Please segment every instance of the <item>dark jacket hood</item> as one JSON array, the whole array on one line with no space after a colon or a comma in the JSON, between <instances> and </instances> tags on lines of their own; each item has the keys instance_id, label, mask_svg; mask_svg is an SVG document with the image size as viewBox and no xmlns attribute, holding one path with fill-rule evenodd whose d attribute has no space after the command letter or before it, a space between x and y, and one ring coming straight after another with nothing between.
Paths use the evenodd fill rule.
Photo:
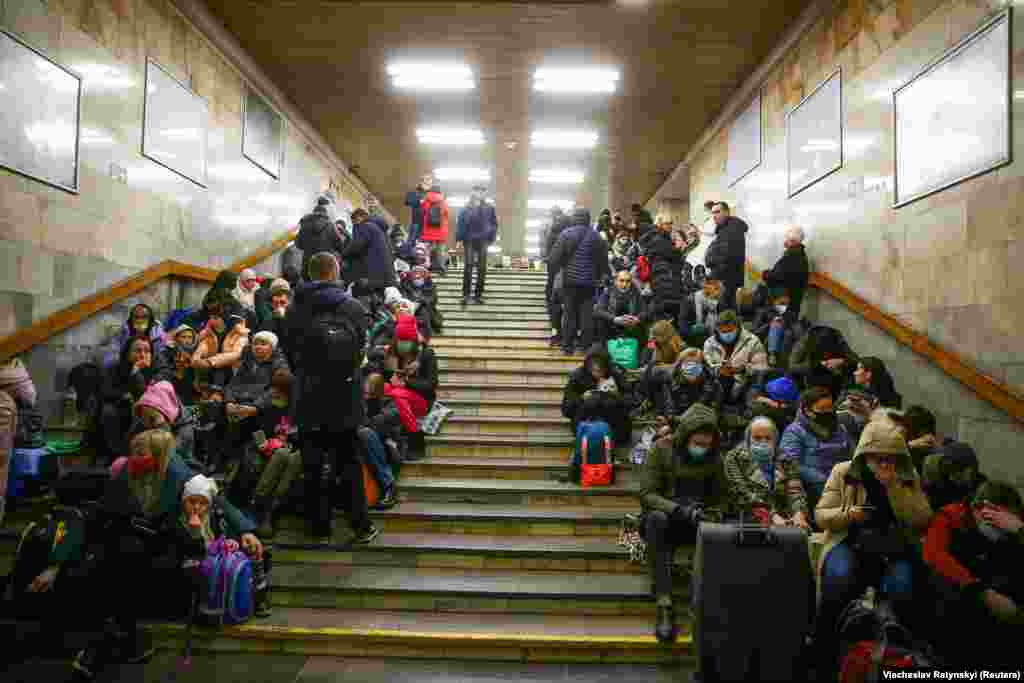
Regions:
<instances>
[{"instance_id":1,"label":"dark jacket hood","mask_svg":"<svg viewBox=\"0 0 1024 683\"><path fill-rule=\"evenodd\" d=\"M711 432L715 437L713 450L716 454L719 447L720 436L717 413L709 407L701 403L695 403L680 417L676 431L673 437L673 447L686 451L688 440L692 434L701 431Z\"/></svg>"},{"instance_id":2,"label":"dark jacket hood","mask_svg":"<svg viewBox=\"0 0 1024 683\"><path fill-rule=\"evenodd\" d=\"M324 306L342 303L350 298L344 286L340 281L314 281L301 284L295 293L294 305L298 307L303 305Z\"/></svg>"}]
</instances>

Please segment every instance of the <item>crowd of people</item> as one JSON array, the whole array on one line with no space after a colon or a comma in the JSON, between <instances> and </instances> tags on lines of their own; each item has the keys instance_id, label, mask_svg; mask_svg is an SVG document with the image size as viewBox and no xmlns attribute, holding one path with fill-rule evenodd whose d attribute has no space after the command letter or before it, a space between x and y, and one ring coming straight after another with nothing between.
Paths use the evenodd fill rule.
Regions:
<instances>
[{"instance_id":1,"label":"crowd of people","mask_svg":"<svg viewBox=\"0 0 1024 683\"><path fill-rule=\"evenodd\" d=\"M634 204L630 223L606 209L594 223L586 210L554 214L542 244L548 273L545 294L553 330L551 345L586 357L569 378L561 408L577 437L566 480L579 481L581 467L631 443L635 425L655 430L639 494L657 609L655 636L666 642L676 639L672 563L676 547L694 542L700 523L740 518L823 533L814 642L820 670L834 669L840 646L839 613L868 586L875 587L905 621L958 664L1006 662L1021 631L1024 583L1015 569L1024 549L1024 503L1012 484L987 480L970 445L940 438L927 406L903 407L894 379L880 359L856 355L838 331L800 316L809 269L800 228L786 230L783 255L751 295L743 291L747 227L723 201L705 205L717 233L709 245L693 224L680 229ZM422 422L435 405L439 366L429 340L444 327L431 277L447 270L447 204L429 176L407 198L413 213L408 233L361 208L338 220L326 195L301 222L296 242L284 255L280 277L223 271L195 310L177 311L161 322L146 304L133 305L112 346L96 363L75 367L71 378L90 443L109 472L102 483L101 510L65 552L23 583L25 596L57 595L63 605L89 600L85 614L103 638L78 654L74 667L88 679L116 654L129 661L152 653L135 622L156 601L181 608L192 585L179 569L215 542L232 544L252 561L257 616L270 614L271 543L282 510L293 504L305 515L314 538L331 542L336 507L346 509L354 544L368 544L379 534L368 510L396 504L396 468L424 453ZM482 302L488 245L497 237L497 218L477 187L467 210L460 212L457 236L465 250L464 303ZM19 362L0 367L0 458L7 457L21 408L35 403L34 388ZM954 623L985 635L976 648L960 648ZM140 600L151 585L167 586L158 599ZM373 502L366 482L380 491ZM689 260L701 248L704 263Z\"/></svg>"},{"instance_id":2,"label":"crowd of people","mask_svg":"<svg viewBox=\"0 0 1024 683\"><path fill-rule=\"evenodd\" d=\"M837 329L809 322L800 312L810 273L802 229L793 225L784 232L784 253L750 294L744 290L747 223L732 215L728 203L713 200L704 206L715 229L711 244L701 245L702 231L691 224L679 231L668 216L656 219L636 204L629 224L605 210L593 226L588 212L553 213L543 241L548 268L546 299L553 329L551 344L569 353L586 349L582 365L570 375L561 406L577 437L567 479L579 482L581 463L605 458L599 444L628 446L634 426L655 430L640 486L641 522L657 605L655 633L660 641L673 642L677 629L672 593L672 562L677 547L695 542L700 523L746 520L822 533L823 547L817 567L818 610L811 631L815 667L825 680L835 680L844 643L842 611L870 586L920 640L930 642L948 665L1000 667L1020 663L1011 643L1024 634L1024 581L1014 568L1024 552L1024 508L1019 491L1008 482L986 480L973 448L953 439L939 440L935 417L925 405L903 406L894 379L881 359L857 355ZM956 635L964 625L978 636L968 648ZM706 248L703 264L687 260L699 245Z\"/></svg>"}]
</instances>

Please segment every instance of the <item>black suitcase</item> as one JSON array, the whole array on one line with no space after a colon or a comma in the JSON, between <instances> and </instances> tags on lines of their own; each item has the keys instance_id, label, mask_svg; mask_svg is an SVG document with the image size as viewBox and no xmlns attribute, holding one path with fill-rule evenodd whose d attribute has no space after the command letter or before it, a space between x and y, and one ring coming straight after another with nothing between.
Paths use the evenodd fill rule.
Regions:
<instances>
[{"instance_id":1,"label":"black suitcase","mask_svg":"<svg viewBox=\"0 0 1024 683\"><path fill-rule=\"evenodd\" d=\"M814 588L806 533L796 527L765 527L748 524L723 524L701 523L694 560L694 640L704 681L790 681L803 679L804 644L811 625L814 606Z\"/></svg>"}]
</instances>

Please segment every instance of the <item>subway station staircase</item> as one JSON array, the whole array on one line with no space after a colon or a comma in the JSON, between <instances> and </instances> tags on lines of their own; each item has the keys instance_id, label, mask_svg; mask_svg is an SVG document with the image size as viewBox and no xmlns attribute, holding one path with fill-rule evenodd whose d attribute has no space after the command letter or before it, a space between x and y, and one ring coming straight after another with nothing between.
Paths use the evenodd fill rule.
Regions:
<instances>
[{"instance_id":1,"label":"subway station staircase","mask_svg":"<svg viewBox=\"0 0 1024 683\"><path fill-rule=\"evenodd\" d=\"M565 470L573 441L569 423L560 413L561 394L569 373L582 359L548 347L549 326L543 302L544 272L491 270L488 274L484 305L461 306L461 271L455 270L435 280L445 321L443 333L431 340L440 364L439 400L454 410L437 435L427 438L426 458L403 465L399 482L399 503L394 509L371 513L383 532L370 546L350 548L347 524L341 523L331 546L312 543L301 520L285 518L275 541L273 616L237 627L197 632L194 645L199 651L287 653L310 656L478 660L514 662L608 662L652 666L648 680L659 680L678 668L693 666L689 625L682 622L680 638L673 646L659 645L653 637L654 609L646 567L630 563L626 550L615 544L624 512L638 511L635 489L639 473L628 464L618 464L615 486L585 489L555 480ZM185 631L178 623L150 625L159 644L179 648ZM9 534L0 539L0 564L10 565L16 539ZM16 513L6 525L9 533L18 522Z\"/></svg>"}]
</instances>

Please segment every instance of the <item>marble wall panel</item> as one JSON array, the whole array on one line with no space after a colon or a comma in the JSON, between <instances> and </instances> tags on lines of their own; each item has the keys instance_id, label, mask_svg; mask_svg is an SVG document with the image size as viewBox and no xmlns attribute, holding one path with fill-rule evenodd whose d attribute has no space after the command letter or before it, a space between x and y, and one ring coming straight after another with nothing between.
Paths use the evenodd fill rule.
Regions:
<instances>
[{"instance_id":1,"label":"marble wall panel","mask_svg":"<svg viewBox=\"0 0 1024 683\"><path fill-rule=\"evenodd\" d=\"M789 221L804 226L813 267L824 272L994 378L1021 388L1024 351L1019 332L1024 326L1024 269L1016 267L1024 255L1024 102L1014 99L1014 163L897 210L892 209L893 167L892 90L1007 5L1009 0L848 0L807 33L764 81L766 157L762 167L732 188L725 187L720 169L726 146L716 137L691 163L691 220L703 221L702 202L710 197L728 200L749 223L748 256L758 268L770 267L780 254L781 231ZM1021 427L919 357L828 298L810 297L808 312L842 329L858 352L874 354L893 364L894 376L908 401L929 404L952 433L978 436L980 449L1008 472L1020 477L1024 468L996 453L1011 444L1019 450L1024 443ZM837 67L843 69L845 124L844 168L792 199L786 199L785 115L801 96ZM1024 90L1024 22L1014 21L1015 90Z\"/></svg>"}]
</instances>

